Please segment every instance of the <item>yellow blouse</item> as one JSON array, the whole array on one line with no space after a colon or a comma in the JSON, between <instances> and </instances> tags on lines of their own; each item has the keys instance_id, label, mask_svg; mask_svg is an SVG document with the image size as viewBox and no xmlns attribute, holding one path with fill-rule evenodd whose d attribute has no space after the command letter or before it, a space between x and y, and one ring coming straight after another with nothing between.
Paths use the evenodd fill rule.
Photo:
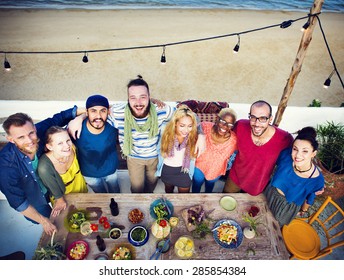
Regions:
<instances>
[{"instance_id":1,"label":"yellow blouse","mask_svg":"<svg viewBox=\"0 0 344 280\"><path fill-rule=\"evenodd\" d=\"M88 191L87 187L86 182L80 170L79 164L75 153L74 158L72 164L68 170L63 174L60 174L61 178L64 183L66 188L65 190L65 194L72 193L87 193Z\"/></svg>"}]
</instances>

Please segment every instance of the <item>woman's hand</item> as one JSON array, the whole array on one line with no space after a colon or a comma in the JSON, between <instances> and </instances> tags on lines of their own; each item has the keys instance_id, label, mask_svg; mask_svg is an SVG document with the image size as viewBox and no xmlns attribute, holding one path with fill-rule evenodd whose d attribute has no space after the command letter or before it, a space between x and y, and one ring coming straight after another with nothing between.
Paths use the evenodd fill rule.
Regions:
<instances>
[{"instance_id":1,"label":"woman's hand","mask_svg":"<svg viewBox=\"0 0 344 280\"><path fill-rule=\"evenodd\" d=\"M54 206L52 210L52 217L57 217L61 212L67 208L67 204L64 198L62 197L60 198L55 200L55 202Z\"/></svg>"}]
</instances>

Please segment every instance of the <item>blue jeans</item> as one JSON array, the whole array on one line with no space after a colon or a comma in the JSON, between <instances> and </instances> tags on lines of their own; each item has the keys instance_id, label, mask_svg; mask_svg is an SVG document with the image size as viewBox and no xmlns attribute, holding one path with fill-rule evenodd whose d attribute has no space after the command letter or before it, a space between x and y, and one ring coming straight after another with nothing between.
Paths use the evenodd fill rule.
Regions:
<instances>
[{"instance_id":1,"label":"blue jeans","mask_svg":"<svg viewBox=\"0 0 344 280\"><path fill-rule=\"evenodd\" d=\"M99 178L91 177L84 176L86 182L89 187L96 193L120 193L120 188L118 182L118 176L117 171L112 174L104 177Z\"/></svg>"},{"instance_id":2,"label":"blue jeans","mask_svg":"<svg viewBox=\"0 0 344 280\"><path fill-rule=\"evenodd\" d=\"M192 193L200 193L201 188L204 182L205 184L205 193L212 193L214 186L216 182L221 177L219 176L212 180L207 180L204 175L202 171L196 167L195 168L193 178L192 189Z\"/></svg>"}]
</instances>

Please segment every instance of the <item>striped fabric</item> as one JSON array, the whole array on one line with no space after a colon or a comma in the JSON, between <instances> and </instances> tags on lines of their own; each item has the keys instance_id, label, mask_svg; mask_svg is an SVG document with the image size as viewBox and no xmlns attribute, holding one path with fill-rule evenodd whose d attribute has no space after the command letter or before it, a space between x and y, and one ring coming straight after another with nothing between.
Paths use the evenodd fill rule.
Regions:
<instances>
[{"instance_id":1,"label":"striped fabric","mask_svg":"<svg viewBox=\"0 0 344 280\"><path fill-rule=\"evenodd\" d=\"M148 132L141 133L136 131L135 129L132 130L133 142L133 150L129 156L140 159L147 159L156 158L158 154L157 148L160 137L161 131L163 127L171 118L175 109L172 107L166 104L164 108L160 108L156 107L158 117L159 135L150 139L148 136ZM118 129L119 143L122 150L124 138L124 110L127 103L118 103L111 106L110 110L110 114L108 119L109 123ZM141 119L136 119L138 125L144 124L147 118Z\"/></svg>"}]
</instances>

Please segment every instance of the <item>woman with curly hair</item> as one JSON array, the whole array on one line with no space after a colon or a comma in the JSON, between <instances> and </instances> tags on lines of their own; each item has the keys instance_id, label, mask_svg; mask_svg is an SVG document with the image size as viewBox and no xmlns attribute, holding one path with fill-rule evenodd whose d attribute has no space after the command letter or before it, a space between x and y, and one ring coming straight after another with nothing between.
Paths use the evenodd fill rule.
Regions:
<instances>
[{"instance_id":1,"label":"woman with curly hair","mask_svg":"<svg viewBox=\"0 0 344 280\"><path fill-rule=\"evenodd\" d=\"M185 193L190 191L194 169L195 159L195 147L198 135L197 132L197 122L195 113L190 108L185 105L182 105L176 109L172 118L167 124L162 135L161 142L161 148L156 176L160 177L165 185L165 193L173 193L175 185L177 187L179 193Z\"/></svg>"},{"instance_id":2,"label":"woman with curly hair","mask_svg":"<svg viewBox=\"0 0 344 280\"><path fill-rule=\"evenodd\" d=\"M234 110L230 108L222 108L216 119L215 123L209 122L202 122L201 125L206 138L206 150L198 157L197 157L193 180L192 189L192 193L200 193L202 185L205 184L205 193L212 193L216 182L218 181L221 176L226 174L226 171L230 169L236 155L237 145L237 138L235 133L232 129L236 121L236 114Z\"/></svg>"}]
</instances>

